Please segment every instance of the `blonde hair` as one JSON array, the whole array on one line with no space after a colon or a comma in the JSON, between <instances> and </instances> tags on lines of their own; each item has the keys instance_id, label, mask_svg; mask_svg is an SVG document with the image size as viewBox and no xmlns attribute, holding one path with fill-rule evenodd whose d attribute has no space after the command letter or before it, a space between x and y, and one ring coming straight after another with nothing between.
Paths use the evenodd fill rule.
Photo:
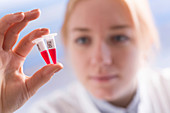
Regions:
<instances>
[{"instance_id":1,"label":"blonde hair","mask_svg":"<svg viewBox=\"0 0 170 113\"><path fill-rule=\"evenodd\" d=\"M119 0L124 3L128 9L130 13L134 23L136 29L137 35L139 38L139 43L142 48L142 50L146 52L151 52L147 50L153 49L152 50L156 48L156 51L159 47L159 40L158 33L153 20L149 6L148 1L149 0ZM77 3L85 0L69 0L66 11L65 15L65 19L61 30L61 34L64 39L63 39L65 44L66 39L68 36L67 31L67 27L68 21L70 17L70 16L74 9Z\"/></svg>"}]
</instances>

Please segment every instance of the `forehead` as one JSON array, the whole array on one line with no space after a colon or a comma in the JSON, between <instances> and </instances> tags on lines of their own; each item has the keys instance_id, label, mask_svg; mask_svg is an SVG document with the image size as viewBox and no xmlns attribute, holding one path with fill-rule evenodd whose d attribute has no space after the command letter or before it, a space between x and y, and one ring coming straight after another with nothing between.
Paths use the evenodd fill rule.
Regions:
<instances>
[{"instance_id":1,"label":"forehead","mask_svg":"<svg viewBox=\"0 0 170 113\"><path fill-rule=\"evenodd\" d=\"M69 29L79 26L80 27L109 27L115 25L120 25L118 24L125 25L123 24L130 25L130 24L132 25L131 17L128 9L125 4L124 4L122 0L83 0L79 2L78 2L73 11L71 14L68 25L69 25Z\"/></svg>"}]
</instances>

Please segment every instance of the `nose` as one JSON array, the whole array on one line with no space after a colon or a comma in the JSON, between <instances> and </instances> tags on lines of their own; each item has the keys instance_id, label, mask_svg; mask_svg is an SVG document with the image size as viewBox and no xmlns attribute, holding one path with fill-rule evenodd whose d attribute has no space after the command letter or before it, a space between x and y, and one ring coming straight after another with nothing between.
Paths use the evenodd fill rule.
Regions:
<instances>
[{"instance_id":1,"label":"nose","mask_svg":"<svg viewBox=\"0 0 170 113\"><path fill-rule=\"evenodd\" d=\"M101 43L97 45L95 46L97 47L94 47L91 58L91 63L94 65L111 65L112 63L111 51L107 44L103 42L104 43Z\"/></svg>"}]
</instances>

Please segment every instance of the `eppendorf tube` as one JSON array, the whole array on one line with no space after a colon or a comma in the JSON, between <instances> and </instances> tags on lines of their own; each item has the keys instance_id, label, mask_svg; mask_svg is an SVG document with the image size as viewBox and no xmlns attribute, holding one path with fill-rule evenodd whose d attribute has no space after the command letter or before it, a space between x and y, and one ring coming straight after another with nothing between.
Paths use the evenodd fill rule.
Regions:
<instances>
[{"instance_id":1,"label":"eppendorf tube","mask_svg":"<svg viewBox=\"0 0 170 113\"><path fill-rule=\"evenodd\" d=\"M55 40L54 37L57 36L57 33L54 33L52 34L45 35L41 38L44 38L46 41L49 53L54 64L58 63L57 62L56 48Z\"/></svg>"},{"instance_id":2,"label":"eppendorf tube","mask_svg":"<svg viewBox=\"0 0 170 113\"><path fill-rule=\"evenodd\" d=\"M32 41L32 42L36 44L41 55L46 63L46 64L50 64L50 60L47 50L46 46L43 39L41 38L39 38Z\"/></svg>"}]
</instances>

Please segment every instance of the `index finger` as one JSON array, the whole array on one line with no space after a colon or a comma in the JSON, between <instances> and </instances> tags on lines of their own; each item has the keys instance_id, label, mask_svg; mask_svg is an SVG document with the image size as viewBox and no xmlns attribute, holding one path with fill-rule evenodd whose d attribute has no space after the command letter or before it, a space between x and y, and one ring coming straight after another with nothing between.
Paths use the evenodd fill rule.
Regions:
<instances>
[{"instance_id":1,"label":"index finger","mask_svg":"<svg viewBox=\"0 0 170 113\"><path fill-rule=\"evenodd\" d=\"M14 49L13 51L20 56L25 57L27 56L32 49L35 44L32 43L32 42L34 39L42 37L43 35L47 35L49 33L49 29L45 28L41 28L43 29L37 29L33 31L20 40L20 41Z\"/></svg>"},{"instance_id":2,"label":"index finger","mask_svg":"<svg viewBox=\"0 0 170 113\"><path fill-rule=\"evenodd\" d=\"M18 12L20 13L10 14L6 15L0 19L0 48L2 48L4 37L5 34L10 26L15 23L20 22L24 19L24 13L22 12Z\"/></svg>"},{"instance_id":3,"label":"index finger","mask_svg":"<svg viewBox=\"0 0 170 113\"><path fill-rule=\"evenodd\" d=\"M8 30L5 35L3 45L3 49L6 51L13 49L12 48L15 44L18 39L19 35L19 34L27 25L30 21L37 19L40 15L40 11L39 9L35 9L24 13L25 17L24 18L21 22L18 22L12 25Z\"/></svg>"}]
</instances>

